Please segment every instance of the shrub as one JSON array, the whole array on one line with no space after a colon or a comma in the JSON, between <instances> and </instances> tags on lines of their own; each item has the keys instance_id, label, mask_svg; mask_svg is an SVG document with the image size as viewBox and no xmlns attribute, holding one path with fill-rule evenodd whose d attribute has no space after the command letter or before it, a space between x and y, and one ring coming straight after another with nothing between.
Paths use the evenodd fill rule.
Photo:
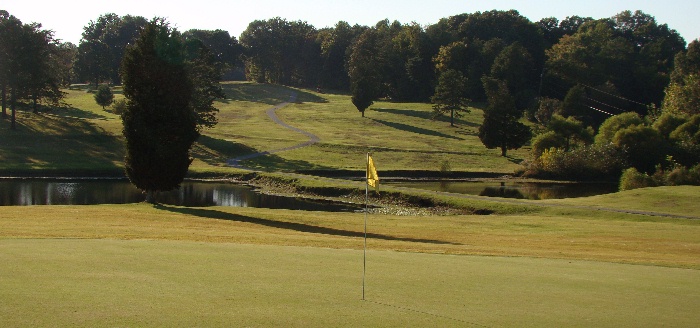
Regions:
<instances>
[{"instance_id":1,"label":"shrub","mask_svg":"<svg viewBox=\"0 0 700 328\"><path fill-rule=\"evenodd\" d=\"M115 114L120 115L125 112L127 106L127 102L126 99L122 98L123 99L118 99L114 101L111 107L112 107L112 112Z\"/></svg>"},{"instance_id":2,"label":"shrub","mask_svg":"<svg viewBox=\"0 0 700 328\"><path fill-rule=\"evenodd\" d=\"M653 123L652 127L659 131L660 134L665 138L669 138L671 133L683 124L687 122L687 118L683 116L677 115L669 112L665 112Z\"/></svg>"},{"instance_id":3,"label":"shrub","mask_svg":"<svg viewBox=\"0 0 700 328\"><path fill-rule=\"evenodd\" d=\"M564 140L558 136L556 132L552 131L550 131L537 135L532 141L532 151L534 155L538 157L541 156L544 151L553 148L564 148L565 144Z\"/></svg>"},{"instance_id":4,"label":"shrub","mask_svg":"<svg viewBox=\"0 0 700 328\"><path fill-rule=\"evenodd\" d=\"M620 184L619 189L622 191L626 190L630 190L639 188L652 187L657 185L653 178L647 174L640 172L633 167L624 171L620 179Z\"/></svg>"},{"instance_id":5,"label":"shrub","mask_svg":"<svg viewBox=\"0 0 700 328\"><path fill-rule=\"evenodd\" d=\"M604 144L612 142L614 137L617 132L625 128L635 125L641 125L644 123L641 117L637 113L633 112L627 112L608 118L600 127L598 133L595 138L595 143L600 144Z\"/></svg>"},{"instance_id":6,"label":"shrub","mask_svg":"<svg viewBox=\"0 0 700 328\"><path fill-rule=\"evenodd\" d=\"M528 164L525 175L535 177L556 179L577 180L590 180L595 181L615 179L619 178L620 174L626 165L624 151L612 145L590 145L579 147L568 152L554 147L544 151L540 157Z\"/></svg>"},{"instance_id":7,"label":"shrub","mask_svg":"<svg viewBox=\"0 0 700 328\"><path fill-rule=\"evenodd\" d=\"M104 110L106 106L110 106L113 103L114 99L114 95L108 85L100 85L97 90L97 91L94 96L94 98L97 104L101 106L102 106Z\"/></svg>"},{"instance_id":8,"label":"shrub","mask_svg":"<svg viewBox=\"0 0 700 328\"><path fill-rule=\"evenodd\" d=\"M627 150L627 159L630 165L641 171L649 173L653 172L657 164L661 163L668 154L667 142L661 136L658 131L650 127L641 125L634 125L621 129L613 136L612 143L619 148Z\"/></svg>"}]
</instances>

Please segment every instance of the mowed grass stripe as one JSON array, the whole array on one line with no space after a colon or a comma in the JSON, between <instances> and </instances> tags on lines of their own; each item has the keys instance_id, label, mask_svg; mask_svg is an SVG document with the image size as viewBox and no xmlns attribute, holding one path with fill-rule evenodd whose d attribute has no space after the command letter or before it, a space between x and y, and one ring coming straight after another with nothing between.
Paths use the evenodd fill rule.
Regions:
<instances>
[{"instance_id":1,"label":"mowed grass stripe","mask_svg":"<svg viewBox=\"0 0 700 328\"><path fill-rule=\"evenodd\" d=\"M442 255L369 250L367 266L367 301L361 301L362 251L301 247L145 240L3 239L0 243L0 275L3 279L0 285L0 326L278 326L292 327L361 326L409 327L580 326L612 327L627 326L694 326L700 319L697 307L700 302L700 271L665 267L547 259Z\"/></svg>"}]
</instances>

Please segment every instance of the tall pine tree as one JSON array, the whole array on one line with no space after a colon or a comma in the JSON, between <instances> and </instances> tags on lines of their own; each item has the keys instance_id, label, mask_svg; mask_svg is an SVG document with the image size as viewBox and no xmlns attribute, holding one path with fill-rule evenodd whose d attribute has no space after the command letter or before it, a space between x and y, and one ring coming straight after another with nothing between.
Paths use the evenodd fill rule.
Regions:
<instances>
[{"instance_id":1,"label":"tall pine tree","mask_svg":"<svg viewBox=\"0 0 700 328\"><path fill-rule=\"evenodd\" d=\"M147 194L147 201L153 203L158 192L178 189L185 176L192 160L189 153L190 148L199 136L196 113L192 105L193 95L195 88L189 75L184 44L177 31L172 30L163 19L154 19L145 28L136 43L127 50L121 68L124 94L127 99L127 109L122 115L127 148L125 159L126 173L133 184Z\"/></svg>"}]
</instances>

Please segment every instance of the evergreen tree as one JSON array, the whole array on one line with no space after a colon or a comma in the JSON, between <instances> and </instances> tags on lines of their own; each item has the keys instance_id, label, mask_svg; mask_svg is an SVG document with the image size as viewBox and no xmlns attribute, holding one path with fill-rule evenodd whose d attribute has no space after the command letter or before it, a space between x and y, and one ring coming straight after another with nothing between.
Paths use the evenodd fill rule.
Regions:
<instances>
[{"instance_id":1,"label":"evergreen tree","mask_svg":"<svg viewBox=\"0 0 700 328\"><path fill-rule=\"evenodd\" d=\"M106 106L110 106L113 103L114 99L114 95L108 85L100 85L97 90L94 96L95 100L98 105L102 106L103 110L104 110Z\"/></svg>"},{"instance_id":2,"label":"evergreen tree","mask_svg":"<svg viewBox=\"0 0 700 328\"><path fill-rule=\"evenodd\" d=\"M348 66L351 86L351 101L362 115L364 118L366 109L373 104L374 100L379 99L381 83L380 69L382 60L376 56L378 49L378 36L377 31L373 29L369 29L362 34L353 46Z\"/></svg>"},{"instance_id":3,"label":"evergreen tree","mask_svg":"<svg viewBox=\"0 0 700 328\"><path fill-rule=\"evenodd\" d=\"M522 112L517 109L514 98L510 94L504 81L484 77L483 81L489 103L484 111L484 120L482 125L479 129L479 137L484 145L489 149L500 148L502 156L507 156L507 150L517 149L523 146L531 139L532 135L530 128L519 121L522 116Z\"/></svg>"},{"instance_id":4,"label":"evergreen tree","mask_svg":"<svg viewBox=\"0 0 700 328\"><path fill-rule=\"evenodd\" d=\"M196 113L191 104L194 90L193 84L188 72L183 43L177 31L171 29L163 19L154 19L147 25L136 43L127 50L122 66L122 74L124 93L128 101L127 108L122 115L127 152L125 158L126 173L133 184L147 194L147 201L155 204L155 197L159 191L178 189L192 160L189 154L190 148L199 136Z\"/></svg>"},{"instance_id":5,"label":"evergreen tree","mask_svg":"<svg viewBox=\"0 0 700 328\"><path fill-rule=\"evenodd\" d=\"M459 116L460 112L469 113L468 102L464 95L465 95L466 80L463 76L461 72L451 69L441 74L438 83L435 89L435 93L431 99L436 116L449 112L450 114L450 123L453 127L455 115Z\"/></svg>"}]
</instances>

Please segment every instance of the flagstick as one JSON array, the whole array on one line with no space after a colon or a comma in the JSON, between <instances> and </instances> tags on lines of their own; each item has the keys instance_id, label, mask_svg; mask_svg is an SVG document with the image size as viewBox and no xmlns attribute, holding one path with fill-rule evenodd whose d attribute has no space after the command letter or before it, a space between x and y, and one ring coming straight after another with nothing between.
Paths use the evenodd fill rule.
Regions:
<instances>
[{"instance_id":1,"label":"flagstick","mask_svg":"<svg viewBox=\"0 0 700 328\"><path fill-rule=\"evenodd\" d=\"M365 205L364 228L364 241L363 264L363 270L362 293L362 300L365 301L365 288L366 266L366 261L367 239L367 230L368 196L368 180L366 176L365 182L366 192ZM368 175L369 169L369 153L367 153L367 157L366 161L367 165L366 171L366 175Z\"/></svg>"}]
</instances>

